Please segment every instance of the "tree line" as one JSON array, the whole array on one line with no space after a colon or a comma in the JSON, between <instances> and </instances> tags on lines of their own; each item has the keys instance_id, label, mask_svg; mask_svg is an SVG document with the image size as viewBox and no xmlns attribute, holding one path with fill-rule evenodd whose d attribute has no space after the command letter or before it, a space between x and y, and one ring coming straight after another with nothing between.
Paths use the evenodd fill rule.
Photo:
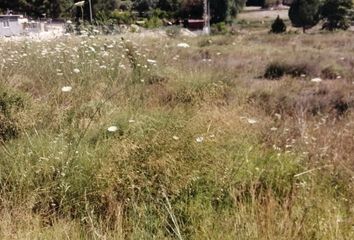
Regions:
<instances>
[{"instance_id":1,"label":"tree line","mask_svg":"<svg viewBox=\"0 0 354 240\"><path fill-rule=\"evenodd\" d=\"M294 0L289 10L289 17L291 21L293 26L297 27L302 28L304 33L308 29L316 25L321 21L323 22L322 29L326 29L332 31L338 29L347 30L350 26L352 21L354 21L353 6L353 0Z\"/></svg>"},{"instance_id":2,"label":"tree line","mask_svg":"<svg viewBox=\"0 0 354 240\"><path fill-rule=\"evenodd\" d=\"M103 14L109 17L112 12L121 10L124 11L135 12L142 16L146 16L154 12L158 9L165 16L171 18L201 18L203 15L203 0L91 0L93 8L94 15L101 15ZM15 11L13 12L25 13L29 16L36 18L42 17L59 18L67 18L73 15L76 10L73 6L73 4L81 0L0 0L0 9L4 12L8 9ZM212 21L215 22L227 21L234 17L244 5L247 0L209 0L210 7L211 11ZM88 0L86 0L84 7L86 13L88 10Z\"/></svg>"}]
</instances>

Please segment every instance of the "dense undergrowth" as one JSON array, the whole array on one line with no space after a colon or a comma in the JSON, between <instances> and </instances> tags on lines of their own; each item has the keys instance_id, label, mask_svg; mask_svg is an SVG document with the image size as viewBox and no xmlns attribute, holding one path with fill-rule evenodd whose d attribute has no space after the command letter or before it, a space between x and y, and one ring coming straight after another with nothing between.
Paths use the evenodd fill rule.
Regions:
<instances>
[{"instance_id":1,"label":"dense undergrowth","mask_svg":"<svg viewBox=\"0 0 354 240\"><path fill-rule=\"evenodd\" d=\"M36 42L1 43L0 84L0 234L0 239L290 239L350 239L354 237L353 181L354 131L353 118L354 96L353 73L354 59L350 52L354 48L351 33L337 33L332 35L272 36L261 33L248 35L187 39L190 48L177 48L180 39L162 39L70 38L55 42ZM268 79L263 77L270 65L284 73ZM314 77L322 77L322 82L310 82ZM304 70L293 75L295 67Z\"/></svg>"}]
</instances>

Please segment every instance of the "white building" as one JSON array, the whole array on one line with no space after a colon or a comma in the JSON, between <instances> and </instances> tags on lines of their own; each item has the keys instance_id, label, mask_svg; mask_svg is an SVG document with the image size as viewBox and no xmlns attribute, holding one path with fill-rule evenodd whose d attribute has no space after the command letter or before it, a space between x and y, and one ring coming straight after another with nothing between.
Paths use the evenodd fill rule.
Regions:
<instances>
[{"instance_id":1,"label":"white building","mask_svg":"<svg viewBox=\"0 0 354 240\"><path fill-rule=\"evenodd\" d=\"M17 36L23 34L25 30L25 24L28 23L28 20L21 15L0 15L0 36L7 36L5 37L12 36Z\"/></svg>"}]
</instances>

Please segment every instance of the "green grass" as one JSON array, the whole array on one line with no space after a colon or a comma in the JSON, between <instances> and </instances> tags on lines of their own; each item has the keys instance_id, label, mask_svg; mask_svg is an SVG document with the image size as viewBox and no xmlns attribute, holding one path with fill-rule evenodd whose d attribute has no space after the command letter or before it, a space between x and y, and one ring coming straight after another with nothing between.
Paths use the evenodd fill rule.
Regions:
<instances>
[{"instance_id":1,"label":"green grass","mask_svg":"<svg viewBox=\"0 0 354 240\"><path fill-rule=\"evenodd\" d=\"M0 42L0 53L3 58L0 64L0 142L0 239L350 239L354 238L353 180L353 114L354 100L351 93L354 88L351 51L354 47L350 33L275 36L258 32L231 36L218 36L183 39L153 38L121 40L114 37L80 38L72 37L55 42ZM309 71L306 77L285 75L276 81L263 79L267 66L274 61L296 66L301 62ZM325 79L319 84L309 81L331 67L340 70L341 79ZM185 40L192 46L184 50L175 46ZM71 92L61 92L63 86L72 86ZM110 132L106 129L115 125L118 131Z\"/></svg>"}]
</instances>

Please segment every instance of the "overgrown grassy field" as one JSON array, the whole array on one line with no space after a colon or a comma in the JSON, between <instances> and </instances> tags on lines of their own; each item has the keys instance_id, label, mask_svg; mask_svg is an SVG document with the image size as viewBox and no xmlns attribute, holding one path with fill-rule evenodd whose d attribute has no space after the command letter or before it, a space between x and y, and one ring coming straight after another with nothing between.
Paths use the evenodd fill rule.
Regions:
<instances>
[{"instance_id":1,"label":"overgrown grassy field","mask_svg":"<svg viewBox=\"0 0 354 240\"><path fill-rule=\"evenodd\" d=\"M70 37L48 42L0 42L0 239L354 239L354 48L353 33L347 32L307 34L270 35L264 32L253 32L227 36L185 38L94 37L90 38ZM181 42L189 44L189 48L177 47Z\"/></svg>"}]
</instances>

